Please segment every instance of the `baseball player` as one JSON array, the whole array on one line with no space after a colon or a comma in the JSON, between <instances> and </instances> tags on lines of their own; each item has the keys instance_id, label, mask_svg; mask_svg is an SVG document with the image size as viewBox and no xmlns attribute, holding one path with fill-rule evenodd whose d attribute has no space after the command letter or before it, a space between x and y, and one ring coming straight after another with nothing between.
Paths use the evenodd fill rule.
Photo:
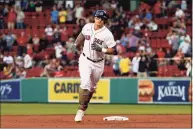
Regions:
<instances>
[{"instance_id":1,"label":"baseball player","mask_svg":"<svg viewBox=\"0 0 193 129\"><path fill-rule=\"evenodd\" d=\"M82 119L84 115L85 110L86 110L94 92L97 87L97 84L103 72L104 68L104 62L105 54L114 54L115 50L115 47L116 43L112 34L109 29L104 25L107 21L108 17L107 13L103 10L97 10L94 15L94 23L87 23L83 28L74 43L75 50L81 51L82 46L83 48L81 55L80 53L79 62L79 70L81 81L79 92L79 105L77 113L75 117L75 121L78 122L82 121Z\"/></svg>"}]
</instances>

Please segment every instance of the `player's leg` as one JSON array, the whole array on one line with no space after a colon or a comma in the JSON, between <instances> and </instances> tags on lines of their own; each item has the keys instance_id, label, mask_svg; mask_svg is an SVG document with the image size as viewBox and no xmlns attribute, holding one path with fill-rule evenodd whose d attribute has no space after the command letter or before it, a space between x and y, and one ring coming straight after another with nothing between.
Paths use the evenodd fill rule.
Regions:
<instances>
[{"instance_id":1,"label":"player's leg","mask_svg":"<svg viewBox=\"0 0 193 129\"><path fill-rule=\"evenodd\" d=\"M80 86L79 91L79 104L80 104L78 109L85 111L88 107L88 105L90 101L91 97L92 98L94 91L92 91L92 92L87 89L82 89Z\"/></svg>"},{"instance_id":2,"label":"player's leg","mask_svg":"<svg viewBox=\"0 0 193 129\"><path fill-rule=\"evenodd\" d=\"M104 67L102 66L103 67L99 66L101 67L95 67L95 70L94 68L92 75L93 73L91 81L92 86L91 84L92 87L90 88L95 89L97 89L97 84L99 81L103 73Z\"/></svg>"},{"instance_id":3,"label":"player's leg","mask_svg":"<svg viewBox=\"0 0 193 129\"><path fill-rule=\"evenodd\" d=\"M84 112L88 107L88 105L94 93L96 88L97 88L97 84L103 72L104 67L102 63L102 65L98 64L90 64L89 66L91 74L89 74L89 82L88 80L89 86L88 85L87 89L83 89L82 86L83 88L82 84L80 87L79 94L79 100L80 104L79 109L83 110ZM83 84L86 85L88 84Z\"/></svg>"},{"instance_id":4,"label":"player's leg","mask_svg":"<svg viewBox=\"0 0 193 129\"><path fill-rule=\"evenodd\" d=\"M91 97L92 97L93 92L89 91L90 89L91 82L90 79L92 71L92 69L90 65L90 63L85 57L81 56L80 55L79 64L79 74L80 72L81 83L79 89L79 105L77 113L75 117L75 121L79 122L82 121L82 117L84 116L84 111L87 109L88 105L89 102Z\"/></svg>"}]
</instances>

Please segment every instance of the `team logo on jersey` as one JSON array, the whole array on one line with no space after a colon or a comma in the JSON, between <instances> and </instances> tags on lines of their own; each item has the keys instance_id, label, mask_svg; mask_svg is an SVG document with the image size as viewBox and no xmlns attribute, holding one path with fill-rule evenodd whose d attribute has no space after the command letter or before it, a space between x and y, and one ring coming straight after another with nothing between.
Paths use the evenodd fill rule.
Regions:
<instances>
[{"instance_id":1,"label":"team logo on jersey","mask_svg":"<svg viewBox=\"0 0 193 129\"><path fill-rule=\"evenodd\" d=\"M90 35L85 35L85 39L88 40L90 40Z\"/></svg>"},{"instance_id":2,"label":"team logo on jersey","mask_svg":"<svg viewBox=\"0 0 193 129\"><path fill-rule=\"evenodd\" d=\"M97 43L101 45L103 44L101 43L105 42L99 39L95 38L93 43Z\"/></svg>"}]
</instances>

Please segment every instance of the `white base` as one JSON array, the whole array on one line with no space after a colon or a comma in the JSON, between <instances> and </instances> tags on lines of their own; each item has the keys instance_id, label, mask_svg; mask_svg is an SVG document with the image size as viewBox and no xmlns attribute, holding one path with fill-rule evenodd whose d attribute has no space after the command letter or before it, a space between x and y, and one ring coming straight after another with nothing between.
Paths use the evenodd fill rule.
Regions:
<instances>
[{"instance_id":1,"label":"white base","mask_svg":"<svg viewBox=\"0 0 193 129\"><path fill-rule=\"evenodd\" d=\"M111 117L106 117L102 119L105 121L125 121L130 119L128 117L116 116L109 116Z\"/></svg>"}]
</instances>

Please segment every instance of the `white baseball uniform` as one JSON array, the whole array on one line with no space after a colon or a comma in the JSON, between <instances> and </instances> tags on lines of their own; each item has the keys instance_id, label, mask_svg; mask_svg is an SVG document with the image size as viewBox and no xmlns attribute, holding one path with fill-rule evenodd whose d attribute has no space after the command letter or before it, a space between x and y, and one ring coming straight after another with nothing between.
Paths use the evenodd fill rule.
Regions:
<instances>
[{"instance_id":1,"label":"white baseball uniform","mask_svg":"<svg viewBox=\"0 0 193 129\"><path fill-rule=\"evenodd\" d=\"M104 68L104 62L105 54L102 52L100 52L93 50L92 51L91 44L96 43L104 48L111 48L115 46L116 44L116 43L112 34L109 30L109 29L104 26L100 29L98 30L94 30L94 23L87 23L83 28L81 33L83 34L85 38L84 45L82 53L79 58L79 74L80 72L81 83L80 87L83 89L87 89L92 92L93 90L97 88L97 84L103 72Z\"/></svg>"}]
</instances>

